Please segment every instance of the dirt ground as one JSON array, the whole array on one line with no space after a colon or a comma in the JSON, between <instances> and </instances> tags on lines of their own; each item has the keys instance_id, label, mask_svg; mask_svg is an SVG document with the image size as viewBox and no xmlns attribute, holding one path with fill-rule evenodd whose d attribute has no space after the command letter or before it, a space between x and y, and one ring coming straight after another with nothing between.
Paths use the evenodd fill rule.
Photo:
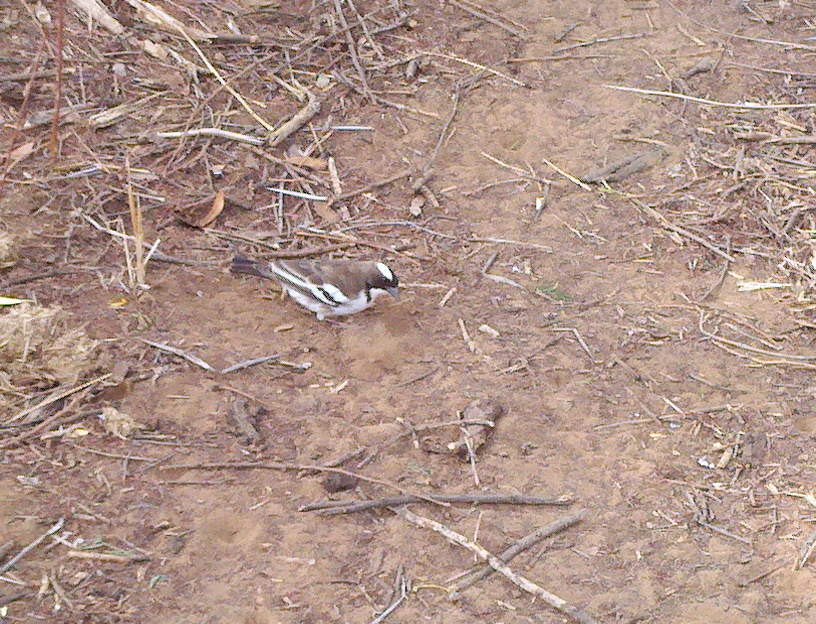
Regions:
<instances>
[{"instance_id":1,"label":"dirt ground","mask_svg":"<svg viewBox=\"0 0 816 624\"><path fill-rule=\"evenodd\" d=\"M154 133L208 127L264 136L259 124L204 71L194 78L188 66L205 64L185 38L151 23L133 2L105 3L125 30L117 36L66 2L62 103L76 107L58 133L60 156L54 161L50 125L34 119L54 105L54 72L30 81L13 75L55 69L57 5L0 3L1 223L10 248L0 260L0 293L62 308L68 323L98 342L92 355L71 354L83 366L72 380L63 363L38 379L8 372L47 351L2 358L4 411L0 428L0 621L224 623L423 622L555 623L569 619L496 573L450 600L447 591L475 559L467 550L382 508L334 516L298 510L308 503L398 495L495 494L569 498L569 506L412 504L412 511L442 523L496 553L545 524L584 509L585 519L517 556L510 568L603 622L805 623L814 621L814 420L813 207L813 107L727 107L718 104L804 105L813 102L816 2L498 1L483 16L469 3L435 1L155 3L190 28L259 37L257 41L200 42L201 51L264 121L276 126L306 105L292 94L301 86L315 93L322 110L279 145L257 147L214 136L160 137ZM386 260L402 280L402 297L337 323L319 322L267 282L227 272L235 252L260 258L341 245L343 255ZM475 398L501 405L505 411L474 463L445 451L458 427L422 428L455 420ZM128 178L141 201L146 241L164 255L146 265L146 289L133 288L122 241L111 230L132 232L127 195ZM344 194L409 172L413 173L347 198L337 196L327 171L284 160L310 147L313 158L334 158ZM224 374L203 369L144 340L196 355L218 371L239 362L276 354L279 359ZM233 462L342 467L360 480L326 471L224 468ZM592 171L645 151L646 165L619 176ZM220 191L227 197L223 211L205 228L189 226ZM279 196L268 187L334 196L331 205ZM398 598L397 578L411 581L403 602L381 620L376 617ZM132 107L108 124L90 117L122 103ZM127 414L141 427L112 431L111 414ZM11 565L12 557L62 519L55 531ZM658 96L610 89L609 85L664 92ZM146 39L165 51L145 52Z\"/></svg>"}]
</instances>

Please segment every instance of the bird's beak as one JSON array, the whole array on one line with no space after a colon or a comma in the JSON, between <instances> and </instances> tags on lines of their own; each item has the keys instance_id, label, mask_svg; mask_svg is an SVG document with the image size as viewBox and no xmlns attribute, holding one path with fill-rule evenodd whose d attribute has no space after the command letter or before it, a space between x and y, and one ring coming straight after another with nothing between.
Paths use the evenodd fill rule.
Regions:
<instances>
[{"instance_id":1,"label":"bird's beak","mask_svg":"<svg viewBox=\"0 0 816 624\"><path fill-rule=\"evenodd\" d=\"M387 292L397 300L399 301L400 300L400 296L399 292L398 287L391 287L386 289Z\"/></svg>"}]
</instances>

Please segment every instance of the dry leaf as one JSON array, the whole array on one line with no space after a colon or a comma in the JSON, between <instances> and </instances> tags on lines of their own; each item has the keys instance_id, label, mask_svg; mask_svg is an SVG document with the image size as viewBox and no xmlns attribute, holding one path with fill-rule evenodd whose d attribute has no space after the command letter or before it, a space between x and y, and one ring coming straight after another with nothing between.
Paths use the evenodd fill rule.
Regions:
<instances>
[{"instance_id":1,"label":"dry leaf","mask_svg":"<svg viewBox=\"0 0 816 624\"><path fill-rule=\"evenodd\" d=\"M100 418L103 422L104 427L107 432L121 439L127 439L132 432L139 429L143 429L146 427L139 423L129 415L110 406L102 407Z\"/></svg>"},{"instance_id":2,"label":"dry leaf","mask_svg":"<svg viewBox=\"0 0 816 624\"><path fill-rule=\"evenodd\" d=\"M209 209L205 214L198 216L195 210L189 218L181 217L184 222L193 227L203 228L208 226L213 223L223 210L225 201L223 191L219 190L216 194L215 198Z\"/></svg>"},{"instance_id":3,"label":"dry leaf","mask_svg":"<svg viewBox=\"0 0 816 624\"><path fill-rule=\"evenodd\" d=\"M426 201L424 196L420 195L416 195L412 200L409 209L410 214L415 217L419 217L422 213L422 208Z\"/></svg>"},{"instance_id":4,"label":"dry leaf","mask_svg":"<svg viewBox=\"0 0 816 624\"><path fill-rule=\"evenodd\" d=\"M296 155L294 156L287 156L286 161L296 166L304 167L318 171L324 171L328 168L328 164L326 160L307 156Z\"/></svg>"},{"instance_id":5,"label":"dry leaf","mask_svg":"<svg viewBox=\"0 0 816 624\"><path fill-rule=\"evenodd\" d=\"M9 159L15 161L19 161L26 158L34 152L35 142L28 142L23 144L22 144L12 150L6 155L6 159Z\"/></svg>"},{"instance_id":6,"label":"dry leaf","mask_svg":"<svg viewBox=\"0 0 816 624\"><path fill-rule=\"evenodd\" d=\"M169 51L164 45L155 43L148 39L146 39L141 42L146 53L160 60L166 60L169 55Z\"/></svg>"}]
</instances>

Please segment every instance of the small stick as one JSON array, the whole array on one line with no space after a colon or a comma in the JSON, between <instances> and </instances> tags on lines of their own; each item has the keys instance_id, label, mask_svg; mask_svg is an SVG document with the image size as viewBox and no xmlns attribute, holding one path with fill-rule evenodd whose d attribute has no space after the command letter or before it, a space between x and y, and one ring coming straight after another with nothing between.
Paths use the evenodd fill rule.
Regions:
<instances>
[{"instance_id":1,"label":"small stick","mask_svg":"<svg viewBox=\"0 0 816 624\"><path fill-rule=\"evenodd\" d=\"M328 200L328 197L307 193L285 189L280 186L278 187L267 187L267 189L280 195L284 195L307 200L324 202Z\"/></svg>"},{"instance_id":2,"label":"small stick","mask_svg":"<svg viewBox=\"0 0 816 624\"><path fill-rule=\"evenodd\" d=\"M229 92L250 115L253 119L261 125L270 134L274 133L276 129L257 114L243 97L230 85L226 81L212 64L200 48L190 36L182 25L174 20L167 20L167 22L178 30L188 43L195 51L201 59L204 64L225 90ZM164 11L156 7L156 10L164 14Z\"/></svg>"},{"instance_id":3,"label":"small stick","mask_svg":"<svg viewBox=\"0 0 816 624\"><path fill-rule=\"evenodd\" d=\"M77 444L69 443L70 446L84 452L109 458L120 459L131 461L135 461L156 462L161 460L161 458L119 454L106 452L93 449Z\"/></svg>"},{"instance_id":4,"label":"small stick","mask_svg":"<svg viewBox=\"0 0 816 624\"><path fill-rule=\"evenodd\" d=\"M352 0L346 0L346 2L354 13L358 23L360 26L367 40L370 47L374 51L381 61L385 61L385 56L381 47L373 37L367 26L365 21L356 8Z\"/></svg>"},{"instance_id":5,"label":"small stick","mask_svg":"<svg viewBox=\"0 0 816 624\"><path fill-rule=\"evenodd\" d=\"M424 431L453 426L474 425L478 425L490 427L495 427L495 421L476 419L462 419L439 423L430 423L416 426L410 425L413 432Z\"/></svg>"},{"instance_id":6,"label":"small stick","mask_svg":"<svg viewBox=\"0 0 816 624\"><path fill-rule=\"evenodd\" d=\"M468 197L474 196L495 187L506 184L516 184L524 182L529 183L529 178L513 178L504 180L500 180L485 184L475 189L468 191L461 191L461 195Z\"/></svg>"},{"instance_id":7,"label":"small stick","mask_svg":"<svg viewBox=\"0 0 816 624\"><path fill-rule=\"evenodd\" d=\"M789 354L780 353L759 348L743 343L724 338L707 331L703 327L703 317L704 313L701 311L699 326L701 333L706 337L716 342L720 342L725 344L758 354L781 358L787 360L807 362L816 360L816 356Z\"/></svg>"},{"instance_id":8,"label":"small stick","mask_svg":"<svg viewBox=\"0 0 816 624\"><path fill-rule=\"evenodd\" d=\"M380 250L388 253L405 255L418 264L418 261L406 254L393 248L358 239L350 235L340 235L331 233L311 231L297 231L294 235L306 237L319 237L331 240L347 240L353 244L353 246L368 247Z\"/></svg>"},{"instance_id":9,"label":"small stick","mask_svg":"<svg viewBox=\"0 0 816 624\"><path fill-rule=\"evenodd\" d=\"M553 253L553 249L549 246L521 241L506 239L487 237L469 237L467 242L484 242L489 243L513 245L532 248L541 250L547 253Z\"/></svg>"},{"instance_id":10,"label":"small stick","mask_svg":"<svg viewBox=\"0 0 816 624\"><path fill-rule=\"evenodd\" d=\"M587 42L577 43L557 48L552 52L559 53L579 48L588 47L597 44L617 41L622 40L627 40L645 37L651 33L637 33L635 34L624 35L618 36L598 38Z\"/></svg>"},{"instance_id":11,"label":"small stick","mask_svg":"<svg viewBox=\"0 0 816 624\"><path fill-rule=\"evenodd\" d=\"M544 163L548 165L558 173L586 191L592 191L591 187L579 179L563 170L558 167L547 159L542 159Z\"/></svg>"},{"instance_id":12,"label":"small stick","mask_svg":"<svg viewBox=\"0 0 816 624\"><path fill-rule=\"evenodd\" d=\"M103 226L91 217L85 214L81 214L82 218L89 222L94 228L111 236L123 239L125 241L136 241L135 237ZM212 264L208 262L193 261L169 256L160 252L155 251L146 259L153 259L157 261L190 265L195 265ZM153 249L159 244L159 239L152 245L145 242L142 243L143 248L149 249Z\"/></svg>"},{"instance_id":13,"label":"small stick","mask_svg":"<svg viewBox=\"0 0 816 624\"><path fill-rule=\"evenodd\" d=\"M139 196L135 194L132 184L131 170L129 157L126 157L126 162L125 166L127 177L127 197L131 220L136 258L136 283L130 286L145 287L146 267L146 260L144 254L144 237L142 213ZM155 245L150 251L155 253Z\"/></svg>"},{"instance_id":14,"label":"small stick","mask_svg":"<svg viewBox=\"0 0 816 624\"><path fill-rule=\"evenodd\" d=\"M597 364L598 363L592 354L589 348L576 328L562 327L564 328L553 328L552 331L559 332L565 332L572 333L578 342L579 344L589 357L593 364Z\"/></svg>"},{"instance_id":15,"label":"small stick","mask_svg":"<svg viewBox=\"0 0 816 624\"><path fill-rule=\"evenodd\" d=\"M180 349L166 345L149 341L145 339L140 339L141 342L158 349L181 357L207 371L214 373L218 371L205 361Z\"/></svg>"},{"instance_id":16,"label":"small stick","mask_svg":"<svg viewBox=\"0 0 816 624\"><path fill-rule=\"evenodd\" d=\"M572 55L554 56L526 57L515 58L506 60L508 64L517 63L548 62L578 60L588 60L613 58L613 55L601 54L589 54L591 55L576 56Z\"/></svg>"},{"instance_id":17,"label":"small stick","mask_svg":"<svg viewBox=\"0 0 816 624\"><path fill-rule=\"evenodd\" d=\"M477 346L470 336L468 332L463 319L459 317L458 323L463 339L466 344L471 352L472 353L476 353L477 349Z\"/></svg>"},{"instance_id":18,"label":"small stick","mask_svg":"<svg viewBox=\"0 0 816 624\"><path fill-rule=\"evenodd\" d=\"M816 531L811 533L811 534L803 544L800 550L800 555L796 563L795 569L800 570L804 568L808 563L816 547Z\"/></svg>"},{"instance_id":19,"label":"small stick","mask_svg":"<svg viewBox=\"0 0 816 624\"><path fill-rule=\"evenodd\" d=\"M724 252L718 247L701 237L679 226L674 225L665 217L650 206L634 198L630 197L629 199L666 229L673 231L698 243L729 262L736 262L735 258L728 253Z\"/></svg>"},{"instance_id":20,"label":"small stick","mask_svg":"<svg viewBox=\"0 0 816 624\"><path fill-rule=\"evenodd\" d=\"M573 501L568 497L535 497L512 495L455 495L435 494L431 497L439 502L451 503L508 505L525 506L569 506ZM302 512L317 511L325 515L344 514L378 508L423 502L414 496L401 496L373 500L357 501L323 501L302 506L297 510Z\"/></svg>"},{"instance_id":21,"label":"small stick","mask_svg":"<svg viewBox=\"0 0 816 624\"><path fill-rule=\"evenodd\" d=\"M129 563L150 561L150 557L144 554L138 555L120 555L104 553L100 553L92 551L83 551L71 550L67 552L67 556L71 558L80 559L119 563Z\"/></svg>"},{"instance_id":22,"label":"small stick","mask_svg":"<svg viewBox=\"0 0 816 624\"><path fill-rule=\"evenodd\" d=\"M330 178L332 186L332 190L335 196L339 196L342 195L342 187L340 179L338 173L334 157L329 157L327 161Z\"/></svg>"},{"instance_id":23,"label":"small stick","mask_svg":"<svg viewBox=\"0 0 816 624\"><path fill-rule=\"evenodd\" d=\"M414 192L419 192L431 176L431 170L448 135L449 130L458 110L460 99L460 91L457 89L454 96L454 100L451 111L443 126L434 149L423 170L422 174L412 185Z\"/></svg>"},{"instance_id":24,"label":"small stick","mask_svg":"<svg viewBox=\"0 0 816 624\"><path fill-rule=\"evenodd\" d=\"M378 616L369 624L381 624L385 619L390 614L405 601L411 588L411 582L402 575L402 566L400 566L398 572L396 585L399 589L400 595Z\"/></svg>"},{"instance_id":25,"label":"small stick","mask_svg":"<svg viewBox=\"0 0 816 624\"><path fill-rule=\"evenodd\" d=\"M783 568L787 566L787 562L782 562L782 563L773 568L772 568L753 577L744 581L737 582L737 587L745 587L755 582L762 580L778 571Z\"/></svg>"},{"instance_id":26,"label":"small stick","mask_svg":"<svg viewBox=\"0 0 816 624\"><path fill-rule=\"evenodd\" d=\"M56 70L41 70L37 71L28 71L4 75L0 75L0 82L25 81L42 78L53 77L56 75ZM63 73L73 74L75 70L72 68L64 68Z\"/></svg>"},{"instance_id":27,"label":"small stick","mask_svg":"<svg viewBox=\"0 0 816 624\"><path fill-rule=\"evenodd\" d=\"M263 407L267 406L267 402L243 391L234 387L225 385L216 385L213 389L218 390L229 391L244 397Z\"/></svg>"},{"instance_id":28,"label":"small stick","mask_svg":"<svg viewBox=\"0 0 816 624\"><path fill-rule=\"evenodd\" d=\"M478 70L489 73L521 87L530 88L530 85L489 67L482 65L456 55L429 51L418 51L415 56L423 56L423 55L440 57L461 63Z\"/></svg>"},{"instance_id":29,"label":"small stick","mask_svg":"<svg viewBox=\"0 0 816 624\"><path fill-rule=\"evenodd\" d=\"M677 99L694 102L711 106L735 109L760 110L776 110L799 109L807 109L816 108L816 103L790 104L770 104L766 105L755 103L746 103L740 104L716 101L670 92L641 89L616 85L602 85L606 88L622 91Z\"/></svg>"},{"instance_id":30,"label":"small stick","mask_svg":"<svg viewBox=\"0 0 816 624\"><path fill-rule=\"evenodd\" d=\"M56 47L55 53L56 59L56 82L54 92L54 108L55 112L51 124L51 135L50 139L51 155L52 160L56 163L59 157L59 137L60 113L62 94L64 53L63 52L64 20L65 9L64 4L64 0L57 0L56 5L57 16L56 27Z\"/></svg>"},{"instance_id":31,"label":"small stick","mask_svg":"<svg viewBox=\"0 0 816 624\"><path fill-rule=\"evenodd\" d=\"M337 195L334 196L329 199L329 205L349 199L376 189L380 187L385 186L403 178L411 176L414 172L413 170L404 170L389 177L379 181L371 183L360 188Z\"/></svg>"},{"instance_id":32,"label":"small stick","mask_svg":"<svg viewBox=\"0 0 816 624\"><path fill-rule=\"evenodd\" d=\"M437 366L417 376L402 382L396 383L397 387L404 387L420 381L436 373L440 368Z\"/></svg>"},{"instance_id":33,"label":"small stick","mask_svg":"<svg viewBox=\"0 0 816 624\"><path fill-rule=\"evenodd\" d=\"M541 178L531 174L529 171L505 162L498 158L486 152L481 152L481 155L498 165L511 171L523 178L527 180L534 181L543 184L551 184L553 182L545 178Z\"/></svg>"},{"instance_id":34,"label":"small stick","mask_svg":"<svg viewBox=\"0 0 816 624\"><path fill-rule=\"evenodd\" d=\"M243 361L230 366L220 371L221 374L226 374L261 364L265 363L271 360L279 359L280 355L278 354Z\"/></svg>"},{"instance_id":35,"label":"small stick","mask_svg":"<svg viewBox=\"0 0 816 624\"><path fill-rule=\"evenodd\" d=\"M378 222L372 222L355 224L336 230L338 232L343 232L356 229L361 229L375 227L392 227L397 226L410 227L437 237L453 240L458 240L457 237L434 230L411 221L382 221ZM315 228L310 228L311 231L319 231Z\"/></svg>"},{"instance_id":36,"label":"small stick","mask_svg":"<svg viewBox=\"0 0 816 624\"><path fill-rule=\"evenodd\" d=\"M53 589L55 594L59 599L63 603L67 606L70 611L73 611L73 601L70 599L65 591L57 581L53 573L48 577L48 581Z\"/></svg>"},{"instance_id":37,"label":"small stick","mask_svg":"<svg viewBox=\"0 0 816 624\"><path fill-rule=\"evenodd\" d=\"M266 142L266 139L224 130L217 128L198 128L181 131L176 131L158 132L153 135L157 138L168 139L200 136L215 137L261 146Z\"/></svg>"},{"instance_id":38,"label":"small stick","mask_svg":"<svg viewBox=\"0 0 816 624\"><path fill-rule=\"evenodd\" d=\"M368 482L389 487L410 496L441 506L451 506L446 502L429 496L411 492L399 485L389 481L367 476L340 468L316 465L306 465L277 462L226 462L218 463L180 464L159 467L163 470L226 470L230 469L243 470L250 470L254 469L301 472L305 471L328 472L340 474Z\"/></svg>"},{"instance_id":39,"label":"small stick","mask_svg":"<svg viewBox=\"0 0 816 624\"><path fill-rule=\"evenodd\" d=\"M725 529L707 522L700 519L694 520L698 525L735 540L748 545L752 544L751 540L735 534Z\"/></svg>"},{"instance_id":40,"label":"small stick","mask_svg":"<svg viewBox=\"0 0 816 624\"><path fill-rule=\"evenodd\" d=\"M271 132L267 139L269 146L274 147L278 145L299 129L320 112L321 107L321 103L314 94L307 90L308 101L306 105L302 108L290 119L279 127L278 129Z\"/></svg>"},{"instance_id":41,"label":"small stick","mask_svg":"<svg viewBox=\"0 0 816 624\"><path fill-rule=\"evenodd\" d=\"M11 568L27 554L36 547L49 536L54 534L62 528L65 522L65 518L60 518L54 525L21 550L17 555L13 557L3 565L0 568L0 576Z\"/></svg>"},{"instance_id":42,"label":"small stick","mask_svg":"<svg viewBox=\"0 0 816 624\"><path fill-rule=\"evenodd\" d=\"M75 387L55 395L53 395L26 409L20 412L2 424L8 425L48 405L56 402L105 380L112 375L108 373L89 381Z\"/></svg>"},{"instance_id":43,"label":"small stick","mask_svg":"<svg viewBox=\"0 0 816 624\"><path fill-rule=\"evenodd\" d=\"M30 591L26 590L22 590L11 594L0 596L0 607L4 607L4 606L13 602L27 598L34 595L34 593ZM3 580L7 580L4 577Z\"/></svg>"},{"instance_id":44,"label":"small stick","mask_svg":"<svg viewBox=\"0 0 816 624\"><path fill-rule=\"evenodd\" d=\"M576 22L569 25L564 29L553 39L554 43L559 43L565 39L568 35L581 25L581 22Z\"/></svg>"},{"instance_id":45,"label":"small stick","mask_svg":"<svg viewBox=\"0 0 816 624\"><path fill-rule=\"evenodd\" d=\"M377 103L377 99L372 92L368 84L365 71L357 54L356 47L356 43L350 30L341 5L341 0L334 0L335 9L340 25L344 32L350 57L361 81L363 92L372 103Z\"/></svg>"},{"instance_id":46,"label":"small stick","mask_svg":"<svg viewBox=\"0 0 816 624\"><path fill-rule=\"evenodd\" d=\"M523 38L527 35L523 30L507 24L500 19L492 16L487 13L481 7L469 6L457 0L449 0L449 3L474 16L484 20L502 29L519 38Z\"/></svg>"},{"instance_id":47,"label":"small stick","mask_svg":"<svg viewBox=\"0 0 816 624\"><path fill-rule=\"evenodd\" d=\"M477 469L475 450L472 437L466 426L460 426L460 430L464 440L468 456L469 463L476 487L479 487L481 484Z\"/></svg>"},{"instance_id":48,"label":"small stick","mask_svg":"<svg viewBox=\"0 0 816 624\"><path fill-rule=\"evenodd\" d=\"M507 564L519 554L530 548L542 540L582 521L586 516L585 511L580 511L574 514L547 524L514 543L497 557ZM463 591L493 573L493 568L485 565L483 568L472 571L458 581L451 589L448 596L452 600L456 600Z\"/></svg>"},{"instance_id":49,"label":"small stick","mask_svg":"<svg viewBox=\"0 0 816 624\"><path fill-rule=\"evenodd\" d=\"M443 308L450 300L457 291L457 287L454 286L448 290L440 301L438 305L439 308Z\"/></svg>"},{"instance_id":50,"label":"small stick","mask_svg":"<svg viewBox=\"0 0 816 624\"><path fill-rule=\"evenodd\" d=\"M806 77L811 78L816 77L816 73L808 73L789 69L783 70L778 69L761 67L739 63L731 62L726 65L730 67L741 67L763 72L781 75ZM13 78L4 77L0 79L0 81L5 80L13 80Z\"/></svg>"},{"instance_id":51,"label":"small stick","mask_svg":"<svg viewBox=\"0 0 816 624\"><path fill-rule=\"evenodd\" d=\"M408 521L424 528L430 529L439 533L449 540L466 548L489 563L492 568L503 575L521 588L537 597L555 609L582 624L599 624L595 619L581 609L570 604L556 595L545 590L525 577L516 573L501 560L480 545L475 543L444 525L433 520L418 515L403 507L404 508L390 508L393 512Z\"/></svg>"},{"instance_id":52,"label":"small stick","mask_svg":"<svg viewBox=\"0 0 816 624\"><path fill-rule=\"evenodd\" d=\"M489 270L495 261L501 251L499 249L490 256L484 265L481 272L483 276L498 283L502 283L526 290L524 286L509 278L488 273Z\"/></svg>"}]
</instances>

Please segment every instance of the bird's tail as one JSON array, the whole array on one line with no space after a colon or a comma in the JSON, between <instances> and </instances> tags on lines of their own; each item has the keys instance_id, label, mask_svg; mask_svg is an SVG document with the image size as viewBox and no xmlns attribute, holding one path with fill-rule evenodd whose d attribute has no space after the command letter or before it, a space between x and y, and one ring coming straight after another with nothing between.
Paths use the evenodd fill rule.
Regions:
<instances>
[{"instance_id":1,"label":"bird's tail","mask_svg":"<svg viewBox=\"0 0 816 624\"><path fill-rule=\"evenodd\" d=\"M267 277L260 268L259 263L250 259L240 255L236 255L233 259L229 270L234 273L247 274L264 277Z\"/></svg>"}]
</instances>

